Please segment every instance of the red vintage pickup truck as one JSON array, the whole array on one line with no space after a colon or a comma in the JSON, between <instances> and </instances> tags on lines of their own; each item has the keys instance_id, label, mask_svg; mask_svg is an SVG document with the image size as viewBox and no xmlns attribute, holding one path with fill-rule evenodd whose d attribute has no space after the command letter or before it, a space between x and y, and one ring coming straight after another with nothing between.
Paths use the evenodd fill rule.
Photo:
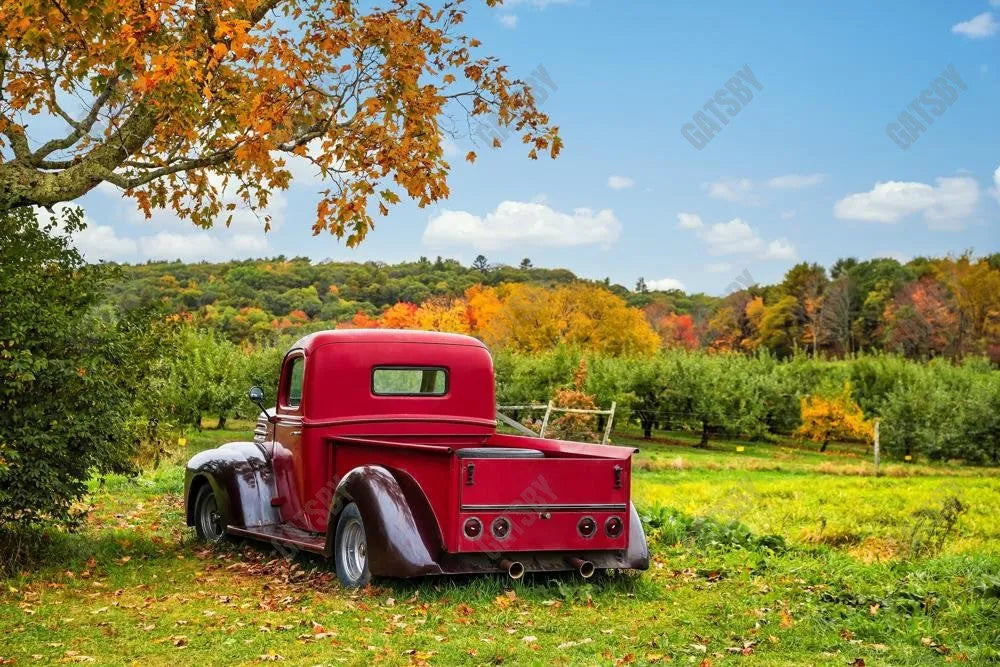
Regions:
<instances>
[{"instance_id":1,"label":"red vintage pickup truck","mask_svg":"<svg viewBox=\"0 0 1000 667\"><path fill-rule=\"evenodd\" d=\"M630 501L631 448L580 443L498 433L492 359L484 344L471 337L444 333L384 330L338 330L314 333L298 341L284 357L274 411L263 409L263 391L253 387L249 395L262 409L252 442L234 442L197 454L186 464L185 493L187 522L203 540L215 541L228 534L267 541L282 549L305 550L333 558L339 579L348 587L367 585L372 575L394 577L502 571L517 579L526 571L578 570L585 578L599 568L647 569L648 551L641 523Z\"/></svg>"}]
</instances>

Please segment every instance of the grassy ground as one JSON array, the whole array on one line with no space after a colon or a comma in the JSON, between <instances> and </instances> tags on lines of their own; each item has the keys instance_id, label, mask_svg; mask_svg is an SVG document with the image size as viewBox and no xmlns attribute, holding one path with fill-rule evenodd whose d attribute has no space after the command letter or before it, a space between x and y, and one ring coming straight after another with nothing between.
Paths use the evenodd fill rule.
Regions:
<instances>
[{"instance_id":1,"label":"grassy ground","mask_svg":"<svg viewBox=\"0 0 1000 667\"><path fill-rule=\"evenodd\" d=\"M1000 655L1000 480L997 471L931 465L889 466L886 477L872 477L861 452L843 448L824 454L795 444L713 443L708 451L694 449L683 435L660 436L658 443L645 443L635 465L634 496L648 522L653 558L652 570L641 575L614 575L583 582L571 576L537 576L515 583L499 576L378 582L362 592L344 591L326 564L312 557L284 561L266 549L237 541L212 550L200 545L182 522L181 463L190 452L246 433L208 431L190 437L185 452L136 480L113 478L93 485L90 519L81 534L52 534L48 565L5 581L0 592L0 662L93 662L108 664L252 663L283 660L295 664L447 663L626 664L913 664L996 660ZM964 508L950 532L942 506L954 496Z\"/></svg>"}]
</instances>

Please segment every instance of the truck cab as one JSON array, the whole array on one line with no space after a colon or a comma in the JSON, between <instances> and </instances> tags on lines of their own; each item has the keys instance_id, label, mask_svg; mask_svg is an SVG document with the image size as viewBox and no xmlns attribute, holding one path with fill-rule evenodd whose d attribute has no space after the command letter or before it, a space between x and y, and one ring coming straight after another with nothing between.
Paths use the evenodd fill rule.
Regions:
<instances>
[{"instance_id":1,"label":"truck cab","mask_svg":"<svg viewBox=\"0 0 1000 667\"><path fill-rule=\"evenodd\" d=\"M212 541L230 535L266 541L283 551L305 550L333 558L340 582L349 587L366 585L372 576L404 577L502 571L517 579L526 571L578 570L585 577L602 568L647 569L648 552L640 521L630 501L631 459L635 449L498 433L492 358L482 342L467 336L437 332L353 329L317 332L299 340L284 357L273 410L262 410L251 442L234 442L197 454L187 463L185 479L186 517L201 538ZM250 395L260 401L262 391L254 387Z\"/></svg>"}]
</instances>

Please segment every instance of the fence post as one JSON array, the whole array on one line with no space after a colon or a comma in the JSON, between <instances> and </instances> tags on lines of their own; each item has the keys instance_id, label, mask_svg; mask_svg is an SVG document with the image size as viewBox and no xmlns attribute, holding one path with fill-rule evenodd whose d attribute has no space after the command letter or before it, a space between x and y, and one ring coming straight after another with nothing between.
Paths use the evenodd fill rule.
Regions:
<instances>
[{"instance_id":1,"label":"fence post","mask_svg":"<svg viewBox=\"0 0 1000 667\"><path fill-rule=\"evenodd\" d=\"M875 475L880 477L880 454L879 431L880 420L876 418L874 421L873 430L873 445L874 457Z\"/></svg>"},{"instance_id":2,"label":"fence post","mask_svg":"<svg viewBox=\"0 0 1000 667\"><path fill-rule=\"evenodd\" d=\"M610 438L611 431L615 413L616 409L616 401L612 401L610 410L602 440L602 444L607 444Z\"/></svg>"},{"instance_id":3,"label":"fence post","mask_svg":"<svg viewBox=\"0 0 1000 667\"><path fill-rule=\"evenodd\" d=\"M539 437L544 438L546 429L553 407L553 402L550 400L548 403L546 411L540 428Z\"/></svg>"}]
</instances>

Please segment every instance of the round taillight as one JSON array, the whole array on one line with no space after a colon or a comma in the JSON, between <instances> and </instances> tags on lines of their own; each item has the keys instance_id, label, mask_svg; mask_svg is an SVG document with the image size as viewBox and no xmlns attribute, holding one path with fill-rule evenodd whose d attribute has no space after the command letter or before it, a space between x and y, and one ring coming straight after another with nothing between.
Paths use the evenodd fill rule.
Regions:
<instances>
[{"instance_id":1,"label":"round taillight","mask_svg":"<svg viewBox=\"0 0 1000 667\"><path fill-rule=\"evenodd\" d=\"M621 518L617 516L612 516L607 519L605 523L605 531L608 536L614 538L618 537L622 534L624 526Z\"/></svg>"},{"instance_id":2,"label":"round taillight","mask_svg":"<svg viewBox=\"0 0 1000 667\"><path fill-rule=\"evenodd\" d=\"M464 523L463 530L466 537L470 539L477 539L482 533L482 522L477 518L473 517L468 519Z\"/></svg>"},{"instance_id":3,"label":"round taillight","mask_svg":"<svg viewBox=\"0 0 1000 667\"><path fill-rule=\"evenodd\" d=\"M594 519L589 516L581 518L578 524L578 531L581 536L587 538L593 537L596 532L597 525Z\"/></svg>"},{"instance_id":4,"label":"round taillight","mask_svg":"<svg viewBox=\"0 0 1000 667\"><path fill-rule=\"evenodd\" d=\"M494 537L498 539L504 539L509 535L511 528L510 522L505 517L498 517L491 523L491 531Z\"/></svg>"}]
</instances>

